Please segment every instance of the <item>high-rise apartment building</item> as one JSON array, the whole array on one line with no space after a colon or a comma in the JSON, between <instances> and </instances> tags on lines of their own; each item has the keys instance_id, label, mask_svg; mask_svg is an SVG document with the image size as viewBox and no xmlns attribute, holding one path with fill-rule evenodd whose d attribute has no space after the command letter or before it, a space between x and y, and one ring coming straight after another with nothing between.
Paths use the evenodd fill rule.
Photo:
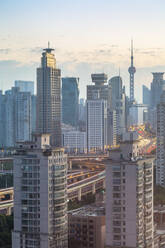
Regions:
<instances>
[{"instance_id":1,"label":"high-rise apartment building","mask_svg":"<svg viewBox=\"0 0 165 248\"><path fill-rule=\"evenodd\" d=\"M165 80L163 78L164 73L162 72L158 72L156 73L152 73L153 75L153 80L151 84L151 108L155 108L156 107L159 102L160 104L160 98L163 91L164 89L165 91Z\"/></svg>"},{"instance_id":2,"label":"high-rise apartment building","mask_svg":"<svg viewBox=\"0 0 165 248\"><path fill-rule=\"evenodd\" d=\"M157 106L157 124L156 131L157 139L156 158L156 184L160 185L164 187L165 187L165 91L164 91L161 96L160 102Z\"/></svg>"},{"instance_id":3,"label":"high-rise apartment building","mask_svg":"<svg viewBox=\"0 0 165 248\"><path fill-rule=\"evenodd\" d=\"M50 145L49 134L42 134L40 135L35 135L32 142L20 143L14 158L14 230L12 234L12 248L68 248L67 205L67 195L66 191L67 185L67 158L62 148L52 148Z\"/></svg>"},{"instance_id":4,"label":"high-rise apartment building","mask_svg":"<svg viewBox=\"0 0 165 248\"><path fill-rule=\"evenodd\" d=\"M103 150L107 144L107 101L99 99L94 99L96 100L87 100L87 146L88 152L92 151Z\"/></svg>"},{"instance_id":5,"label":"high-rise apartment building","mask_svg":"<svg viewBox=\"0 0 165 248\"><path fill-rule=\"evenodd\" d=\"M62 78L62 119L63 123L68 124L73 126L77 126L78 124L79 106L79 90L78 86L79 82L79 78L71 77L64 77L66 78Z\"/></svg>"},{"instance_id":6,"label":"high-rise apartment building","mask_svg":"<svg viewBox=\"0 0 165 248\"><path fill-rule=\"evenodd\" d=\"M41 67L37 69L37 133L51 133L51 143L53 146L60 147L61 145L61 89L61 70L56 68L56 60L52 49L48 47L43 51L41 61Z\"/></svg>"},{"instance_id":7,"label":"high-rise apartment building","mask_svg":"<svg viewBox=\"0 0 165 248\"><path fill-rule=\"evenodd\" d=\"M19 88L21 92L30 92L32 96L33 94L34 96L34 82L32 81L26 81L20 80L16 80L15 83L15 87L18 87Z\"/></svg>"},{"instance_id":8,"label":"high-rise apartment building","mask_svg":"<svg viewBox=\"0 0 165 248\"><path fill-rule=\"evenodd\" d=\"M133 142L133 134L129 136L131 140L123 143L120 147L113 151L111 149L109 160L107 160L106 169L106 247L109 248L121 247L130 248L153 248L154 237L153 236L154 232L153 217L153 158L148 158L138 159L138 141Z\"/></svg>"}]
</instances>

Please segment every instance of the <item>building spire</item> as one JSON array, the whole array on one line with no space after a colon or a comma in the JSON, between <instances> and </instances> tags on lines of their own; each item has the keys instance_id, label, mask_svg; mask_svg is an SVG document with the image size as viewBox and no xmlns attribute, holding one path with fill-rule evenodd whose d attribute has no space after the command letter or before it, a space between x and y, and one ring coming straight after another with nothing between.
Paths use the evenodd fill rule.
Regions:
<instances>
[{"instance_id":1,"label":"building spire","mask_svg":"<svg viewBox=\"0 0 165 248\"><path fill-rule=\"evenodd\" d=\"M134 95L134 75L136 71L136 70L133 63L133 58L134 60L133 53L133 39L131 39L131 65L128 70L128 71L130 75L130 103L132 104L134 101L135 100Z\"/></svg>"}]
</instances>

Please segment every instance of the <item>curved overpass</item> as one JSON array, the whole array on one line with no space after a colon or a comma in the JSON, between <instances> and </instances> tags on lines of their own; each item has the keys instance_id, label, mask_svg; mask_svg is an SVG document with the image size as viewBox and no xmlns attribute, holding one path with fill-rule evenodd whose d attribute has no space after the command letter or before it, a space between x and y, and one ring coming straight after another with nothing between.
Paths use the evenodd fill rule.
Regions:
<instances>
[{"instance_id":1,"label":"curved overpass","mask_svg":"<svg viewBox=\"0 0 165 248\"><path fill-rule=\"evenodd\" d=\"M82 196L87 195L85 194L91 193L95 194L97 190L104 189L105 187L105 170L87 178L83 179L80 181L74 182L68 185L68 196L69 200L77 199L80 201ZM8 189L4 189L0 190L0 212L7 214L10 214L13 207L13 197L14 191L13 193L13 188L6 188ZM3 199L5 195L9 195L10 197L10 199L4 200Z\"/></svg>"}]
</instances>

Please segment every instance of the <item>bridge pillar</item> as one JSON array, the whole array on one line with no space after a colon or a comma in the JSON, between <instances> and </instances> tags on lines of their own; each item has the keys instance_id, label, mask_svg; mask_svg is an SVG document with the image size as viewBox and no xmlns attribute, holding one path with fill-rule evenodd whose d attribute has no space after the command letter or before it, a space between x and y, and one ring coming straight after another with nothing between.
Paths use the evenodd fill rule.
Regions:
<instances>
[{"instance_id":1,"label":"bridge pillar","mask_svg":"<svg viewBox=\"0 0 165 248\"><path fill-rule=\"evenodd\" d=\"M82 197L81 193L81 189L82 188L78 189L78 201L81 201L81 195Z\"/></svg>"},{"instance_id":2,"label":"bridge pillar","mask_svg":"<svg viewBox=\"0 0 165 248\"><path fill-rule=\"evenodd\" d=\"M96 192L96 183L93 183L92 186L92 194L95 194Z\"/></svg>"}]
</instances>

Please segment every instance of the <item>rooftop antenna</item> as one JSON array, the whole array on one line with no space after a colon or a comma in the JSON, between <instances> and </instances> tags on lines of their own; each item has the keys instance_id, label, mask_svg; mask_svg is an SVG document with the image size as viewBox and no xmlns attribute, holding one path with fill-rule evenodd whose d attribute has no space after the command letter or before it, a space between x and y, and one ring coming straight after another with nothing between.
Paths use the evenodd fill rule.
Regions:
<instances>
[{"instance_id":1,"label":"rooftop antenna","mask_svg":"<svg viewBox=\"0 0 165 248\"><path fill-rule=\"evenodd\" d=\"M50 48L50 42L48 40L48 48Z\"/></svg>"}]
</instances>

